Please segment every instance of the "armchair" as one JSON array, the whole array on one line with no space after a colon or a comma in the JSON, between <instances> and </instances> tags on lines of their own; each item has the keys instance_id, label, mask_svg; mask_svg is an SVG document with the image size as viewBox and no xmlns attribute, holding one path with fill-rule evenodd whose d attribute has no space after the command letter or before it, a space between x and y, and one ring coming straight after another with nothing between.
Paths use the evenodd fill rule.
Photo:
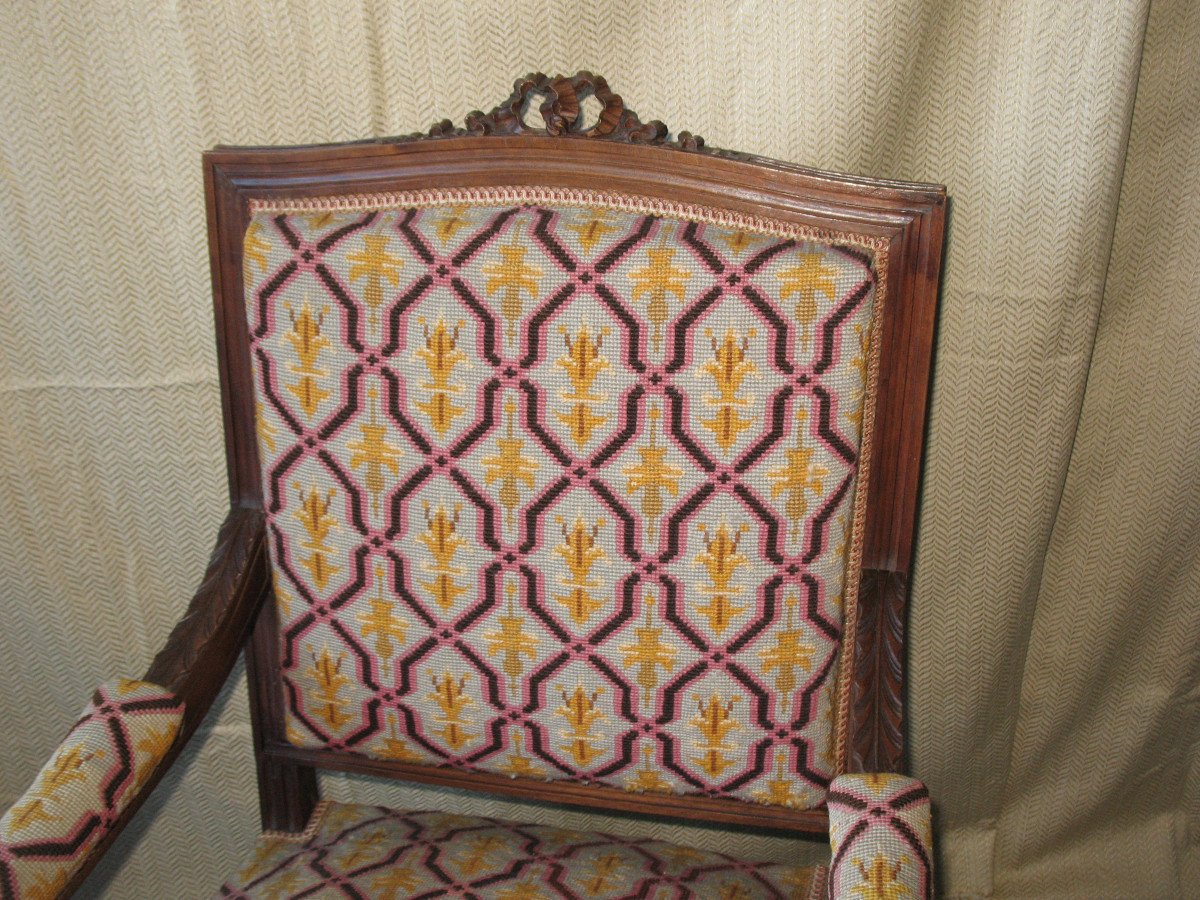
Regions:
<instances>
[{"instance_id":1,"label":"armchair","mask_svg":"<svg viewBox=\"0 0 1200 900\"><path fill-rule=\"evenodd\" d=\"M294 148L215 148L204 160L231 507L202 585L164 648L141 679L105 683L27 792L0 822L0 897L63 897L76 889L186 744L245 646L264 834L219 892L227 897L893 897L933 895L929 795L902 772L904 616L944 220L942 187L839 176L705 146L699 137L641 121L598 76L569 77L525 76L500 107L402 138ZM693 848L446 813L396 810L318 800L317 768L366 773L574 805L830 835L831 866L808 868L741 860Z\"/></svg>"}]
</instances>

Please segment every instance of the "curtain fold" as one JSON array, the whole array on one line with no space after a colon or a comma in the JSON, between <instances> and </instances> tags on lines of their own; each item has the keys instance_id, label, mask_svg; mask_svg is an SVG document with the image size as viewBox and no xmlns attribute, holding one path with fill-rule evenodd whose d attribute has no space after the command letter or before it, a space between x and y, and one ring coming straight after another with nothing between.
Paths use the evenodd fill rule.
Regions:
<instances>
[{"instance_id":1,"label":"curtain fold","mask_svg":"<svg viewBox=\"0 0 1200 900\"><path fill-rule=\"evenodd\" d=\"M598 71L642 116L702 134L713 144L856 173L947 183L952 200L911 610L911 767L932 789L945 895L1015 897L1174 896L1200 894L1200 291L1195 274L1200 232L1200 7L1186 0L1081 3L919 0L835 0L789 5L752 0L566 3L291 0L181 2L8 2L0 19L0 544L0 652L10 676L0 700L0 805L19 795L95 681L142 670L186 604L224 510L225 494L199 151L216 143L301 143L410 132L504 99L514 78L528 71ZM189 896L210 896L258 831L245 684L237 680L173 774L91 883L105 897L157 896L166 875ZM762 858L796 858L796 842L779 836L642 822L335 776L324 781L330 795L656 835Z\"/></svg>"}]
</instances>

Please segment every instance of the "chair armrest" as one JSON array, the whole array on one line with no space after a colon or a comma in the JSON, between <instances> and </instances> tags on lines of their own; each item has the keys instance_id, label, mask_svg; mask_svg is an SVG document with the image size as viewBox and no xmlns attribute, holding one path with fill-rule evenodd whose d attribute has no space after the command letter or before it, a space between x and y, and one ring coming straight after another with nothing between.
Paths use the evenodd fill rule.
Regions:
<instances>
[{"instance_id":1,"label":"chair armrest","mask_svg":"<svg viewBox=\"0 0 1200 900\"><path fill-rule=\"evenodd\" d=\"M897 774L851 774L839 776L832 782L828 796L831 850L833 854L829 878L830 896L836 900L848 900L865 896L931 898L934 894L932 855L932 830L930 801L926 786L918 780Z\"/></svg>"},{"instance_id":2,"label":"chair armrest","mask_svg":"<svg viewBox=\"0 0 1200 900\"><path fill-rule=\"evenodd\" d=\"M173 744L183 719L183 702L156 684L124 678L101 684L79 718L29 788L0 820L0 892L9 897L57 897L96 845L137 795L140 787L157 768Z\"/></svg>"},{"instance_id":3,"label":"chair armrest","mask_svg":"<svg viewBox=\"0 0 1200 900\"><path fill-rule=\"evenodd\" d=\"M235 507L225 518L203 579L189 605L141 681L121 679L103 685L32 786L0 821L0 896L49 898L69 896L83 881L167 771L204 718L229 675L270 588L262 511ZM38 862L26 861L39 852Z\"/></svg>"}]
</instances>

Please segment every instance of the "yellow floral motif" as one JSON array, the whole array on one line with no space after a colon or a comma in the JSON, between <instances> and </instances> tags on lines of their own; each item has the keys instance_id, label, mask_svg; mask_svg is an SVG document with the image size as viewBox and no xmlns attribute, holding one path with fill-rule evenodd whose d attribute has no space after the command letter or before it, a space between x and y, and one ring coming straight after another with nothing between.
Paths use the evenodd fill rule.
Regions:
<instances>
[{"instance_id":1,"label":"yellow floral motif","mask_svg":"<svg viewBox=\"0 0 1200 900\"><path fill-rule=\"evenodd\" d=\"M275 437L278 431L265 416L263 402L259 401L256 404L255 418L256 432L260 443L273 453L276 448Z\"/></svg>"},{"instance_id":2,"label":"yellow floral motif","mask_svg":"<svg viewBox=\"0 0 1200 900\"><path fill-rule=\"evenodd\" d=\"M266 269L268 261L267 254L271 248L269 243L260 235L262 230L260 222L252 222L246 230L243 247L244 280L248 285L252 277L252 263L263 273Z\"/></svg>"},{"instance_id":3,"label":"yellow floral motif","mask_svg":"<svg viewBox=\"0 0 1200 900\"><path fill-rule=\"evenodd\" d=\"M515 607L516 585L509 583L506 590L508 597L507 614L499 616L500 629L485 634L488 644L488 656L503 654L503 671L512 678L518 678L524 670L523 656L532 659L536 658L537 637L524 631L524 617L517 614Z\"/></svg>"},{"instance_id":4,"label":"yellow floral motif","mask_svg":"<svg viewBox=\"0 0 1200 900\"><path fill-rule=\"evenodd\" d=\"M378 511L381 495L385 487L384 469L389 470L394 475L398 474L401 449L387 441L387 429L378 420L378 392L373 388L368 391L371 404L370 420L360 424L361 438L346 445L351 452L348 462L353 470L365 465L365 483L372 500L373 507Z\"/></svg>"},{"instance_id":5,"label":"yellow floral motif","mask_svg":"<svg viewBox=\"0 0 1200 900\"><path fill-rule=\"evenodd\" d=\"M464 692L469 675L464 674L456 679L449 671L445 671L440 678L431 672L431 676L434 692L427 695L427 699L433 700L439 708L441 716L435 719L442 727L438 733L444 742L456 751L474 736L464 728L472 723L465 716L466 707L474 705L474 701Z\"/></svg>"},{"instance_id":6,"label":"yellow floral motif","mask_svg":"<svg viewBox=\"0 0 1200 900\"><path fill-rule=\"evenodd\" d=\"M499 771L512 777L543 778L545 773L543 768L535 765L530 758L524 754L523 749L524 734L519 728L515 728L512 733L511 739L514 748L503 765L498 767Z\"/></svg>"},{"instance_id":7,"label":"yellow floral motif","mask_svg":"<svg viewBox=\"0 0 1200 900\"><path fill-rule=\"evenodd\" d=\"M435 221L435 231L436 235L443 245L453 238L461 228L473 224L472 220L467 214L469 207L462 205L456 205L448 209L444 215Z\"/></svg>"},{"instance_id":8,"label":"yellow floral motif","mask_svg":"<svg viewBox=\"0 0 1200 900\"><path fill-rule=\"evenodd\" d=\"M580 767L587 767L603 752L591 743L594 739L591 733L592 726L606 717L596 706L598 698L603 694L603 688L599 688L591 694L587 693L581 683L577 684L573 692L569 694L564 688L559 688L564 703L554 711L567 722L568 730L560 732L562 736L569 739L567 744L560 745L560 749L569 753Z\"/></svg>"},{"instance_id":9,"label":"yellow floral motif","mask_svg":"<svg viewBox=\"0 0 1200 900\"><path fill-rule=\"evenodd\" d=\"M468 356L458 348L458 341L463 322L459 321L451 329L440 316L432 331L423 318L419 323L423 326L424 346L416 351L415 357L424 364L428 372L430 380L421 384L421 388L431 392L429 399L414 405L429 417L432 428L440 435L445 435L455 419L466 411L466 407L453 404L453 395L462 392L462 386L450 383L454 368L468 360Z\"/></svg>"},{"instance_id":10,"label":"yellow floral motif","mask_svg":"<svg viewBox=\"0 0 1200 900\"><path fill-rule=\"evenodd\" d=\"M257 877L259 873L265 871L267 862L273 859L280 848L280 841L265 839L255 845L254 857L248 864L239 871L238 876L241 881L247 882Z\"/></svg>"},{"instance_id":11,"label":"yellow floral motif","mask_svg":"<svg viewBox=\"0 0 1200 900\"><path fill-rule=\"evenodd\" d=\"M362 626L362 637L368 638L375 634L374 648L379 659L382 674L386 677L393 655L406 641L406 622L394 614L395 604L383 596L384 581L386 572L383 566L376 566L374 572L377 588L377 595L369 600L370 612L358 615L357 620Z\"/></svg>"},{"instance_id":12,"label":"yellow floral motif","mask_svg":"<svg viewBox=\"0 0 1200 900\"><path fill-rule=\"evenodd\" d=\"M371 752L375 755L383 758L407 762L419 762L422 758L420 754L410 747L407 741L399 736L398 717L396 713L390 711L387 716L388 728L388 736L383 739L383 748L374 747Z\"/></svg>"},{"instance_id":13,"label":"yellow floral motif","mask_svg":"<svg viewBox=\"0 0 1200 900\"><path fill-rule=\"evenodd\" d=\"M294 724L295 721L289 712L285 727L285 737L288 742L294 745L301 745L304 741L304 736Z\"/></svg>"},{"instance_id":14,"label":"yellow floral motif","mask_svg":"<svg viewBox=\"0 0 1200 900\"><path fill-rule=\"evenodd\" d=\"M636 681L642 689L642 706L648 708L653 698L653 693L658 683L658 668L671 672L675 662L675 651L671 645L661 640L662 628L653 626L653 612L656 601L654 595L646 594L645 599L645 613L644 624L640 627L635 628L636 642L622 646L621 650L625 655L624 664L627 669L637 668Z\"/></svg>"},{"instance_id":15,"label":"yellow floral motif","mask_svg":"<svg viewBox=\"0 0 1200 900\"><path fill-rule=\"evenodd\" d=\"M307 673L315 682L317 689L315 693L316 700L315 711L332 729L339 730L352 719L344 710L350 701L340 696L341 690L351 683L351 679L341 671L345 658L345 654L339 653L335 661L327 647L323 646L319 656L309 647L312 664Z\"/></svg>"},{"instance_id":16,"label":"yellow floral motif","mask_svg":"<svg viewBox=\"0 0 1200 900\"><path fill-rule=\"evenodd\" d=\"M719 237L728 247L731 252L736 256L755 245L766 240L766 236L759 234L742 230L736 230L720 233Z\"/></svg>"},{"instance_id":17,"label":"yellow floral motif","mask_svg":"<svg viewBox=\"0 0 1200 900\"><path fill-rule=\"evenodd\" d=\"M903 780L903 776L892 773L871 772L873 773L866 773L863 778L867 785L878 794L880 794L889 789L895 784Z\"/></svg>"},{"instance_id":18,"label":"yellow floral motif","mask_svg":"<svg viewBox=\"0 0 1200 900\"><path fill-rule=\"evenodd\" d=\"M138 751L156 760L164 755L173 742L178 730L178 723L173 721L165 724L161 729L149 728L137 741L135 746ZM141 773L141 778L148 777L154 767L150 766L143 769Z\"/></svg>"},{"instance_id":19,"label":"yellow floral motif","mask_svg":"<svg viewBox=\"0 0 1200 900\"><path fill-rule=\"evenodd\" d=\"M647 249L649 262L642 268L632 272L630 276L634 284L631 299L635 303L645 297L647 304L647 316L653 326L651 341L655 352L662 348L663 328L668 319L670 311L668 297L673 294L682 302L685 298L686 284L691 277L691 273L672 264L675 248L661 246ZM666 239L666 230L664 226L663 243Z\"/></svg>"},{"instance_id":20,"label":"yellow floral motif","mask_svg":"<svg viewBox=\"0 0 1200 900\"><path fill-rule=\"evenodd\" d=\"M412 868L407 866L389 866L373 878L370 884L371 892L370 896L379 900L398 900L403 896L408 896L411 891L418 886L419 882Z\"/></svg>"},{"instance_id":21,"label":"yellow floral motif","mask_svg":"<svg viewBox=\"0 0 1200 900\"><path fill-rule=\"evenodd\" d=\"M500 312L507 322L506 336L511 343L516 341L516 327L521 317L523 309L522 291L528 293L532 300L537 298L542 270L525 263L525 255L528 248L515 241L500 247L502 262L484 267L483 272L489 276L485 288L489 297L498 291L502 292Z\"/></svg>"},{"instance_id":22,"label":"yellow floral motif","mask_svg":"<svg viewBox=\"0 0 1200 900\"><path fill-rule=\"evenodd\" d=\"M576 517L570 531L560 515L557 519L560 526L564 542L554 547L553 552L560 556L570 573L568 577L560 579L560 583L569 589L568 594L558 594L554 596L555 601L569 610L573 622L584 625L595 611L606 606L603 601L592 596L591 590L600 586L601 582L589 577L592 567L607 554L596 542L599 531L606 525L604 518L599 519L590 528L581 517Z\"/></svg>"},{"instance_id":23,"label":"yellow floral motif","mask_svg":"<svg viewBox=\"0 0 1200 900\"><path fill-rule=\"evenodd\" d=\"M660 853L675 867L682 867L705 861L707 857L703 852L693 848L681 845L661 847Z\"/></svg>"},{"instance_id":24,"label":"yellow floral motif","mask_svg":"<svg viewBox=\"0 0 1200 900\"><path fill-rule=\"evenodd\" d=\"M299 360L299 365L290 365L289 370L301 377L298 381L287 386L287 390L296 396L305 415L312 419L323 401L331 396L330 392L321 387L318 380L326 376L329 372L318 367L317 362L322 351L331 346L331 342L320 332L327 307L323 307L314 315L307 302L304 302L298 315L290 304L286 305L292 326L285 336Z\"/></svg>"},{"instance_id":25,"label":"yellow floral motif","mask_svg":"<svg viewBox=\"0 0 1200 900\"><path fill-rule=\"evenodd\" d=\"M780 271L777 276L781 283L780 294L781 300L787 300L793 296L797 297L794 315L801 327L801 334L806 339L810 329L816 321L818 294L824 294L832 301L836 296L836 278L838 271L836 267L824 264L824 253L799 249L797 253L798 265Z\"/></svg>"},{"instance_id":26,"label":"yellow floral motif","mask_svg":"<svg viewBox=\"0 0 1200 900\"><path fill-rule=\"evenodd\" d=\"M455 554L467 543L457 533L461 506L456 504L451 514L442 505L431 515L429 502L424 503L424 513L427 529L416 537L426 548L434 558L434 564L424 566L425 570L433 574L433 580L421 582L421 587L431 593L433 599L443 611L449 611L458 597L468 590L456 582L454 576L462 574L463 569L453 564Z\"/></svg>"},{"instance_id":27,"label":"yellow floral motif","mask_svg":"<svg viewBox=\"0 0 1200 900\"><path fill-rule=\"evenodd\" d=\"M838 527L841 532L841 537L837 545L834 549L834 555L837 560L845 560L850 538L850 533L846 530L847 516L843 515L837 518ZM831 599L830 603L840 610L842 605L842 598L840 592Z\"/></svg>"},{"instance_id":28,"label":"yellow floral motif","mask_svg":"<svg viewBox=\"0 0 1200 900\"><path fill-rule=\"evenodd\" d=\"M594 858L591 862L591 871L584 882L583 886L588 895L594 897L614 888L614 882L624 865L624 859L617 853L610 853Z\"/></svg>"},{"instance_id":29,"label":"yellow floral motif","mask_svg":"<svg viewBox=\"0 0 1200 900\"><path fill-rule=\"evenodd\" d=\"M334 804L326 812L321 821L321 826L335 833L345 827L359 822L359 814L351 805Z\"/></svg>"},{"instance_id":30,"label":"yellow floral motif","mask_svg":"<svg viewBox=\"0 0 1200 900\"><path fill-rule=\"evenodd\" d=\"M764 673L776 671L775 684L779 709L786 713L797 684L797 670L810 671L815 647L803 641L804 630L796 625L797 598L793 594L786 602L787 616L786 627L776 633L776 647L760 650L760 657Z\"/></svg>"},{"instance_id":31,"label":"yellow floral motif","mask_svg":"<svg viewBox=\"0 0 1200 900\"><path fill-rule=\"evenodd\" d=\"M403 259L388 252L389 235L384 234L363 234L364 245L362 249L346 256L347 262L352 263L347 274L351 282L361 279L365 279L363 299L370 309L370 317L372 322L376 321L378 309L384 302L383 288L385 282L395 287L399 284L400 271L404 264Z\"/></svg>"},{"instance_id":32,"label":"yellow floral motif","mask_svg":"<svg viewBox=\"0 0 1200 900\"><path fill-rule=\"evenodd\" d=\"M713 778L719 777L723 771L733 764L733 760L725 756L725 751L731 749L726 742L731 731L741 729L741 725L733 716L733 708L741 698L735 696L726 701L714 691L707 701L697 695L698 714L689 723L700 731L701 739L692 746L701 751L701 755L692 757L691 761Z\"/></svg>"},{"instance_id":33,"label":"yellow floral motif","mask_svg":"<svg viewBox=\"0 0 1200 900\"><path fill-rule=\"evenodd\" d=\"M653 764L654 754L654 749L652 745L647 745L642 748L643 765L635 771L634 776L628 779L625 784L625 790L638 793L663 793L670 792L671 786L662 776L660 770Z\"/></svg>"},{"instance_id":34,"label":"yellow floral motif","mask_svg":"<svg viewBox=\"0 0 1200 900\"><path fill-rule=\"evenodd\" d=\"M534 885L527 881L524 881L507 888L497 896L497 900L546 900L547 895Z\"/></svg>"},{"instance_id":35,"label":"yellow floral motif","mask_svg":"<svg viewBox=\"0 0 1200 900\"><path fill-rule=\"evenodd\" d=\"M559 392L559 398L571 404L567 410L555 413L557 419L568 426L572 440L580 448L584 448L590 440L594 430L608 421L608 417L594 412L593 407L607 401L607 394L592 394L593 383L611 365L601 353L604 338L610 330L603 328L596 334L585 324L579 327L574 336L570 335L565 328L561 329L567 352L556 361L556 365L565 371L572 384L572 390Z\"/></svg>"},{"instance_id":36,"label":"yellow floral motif","mask_svg":"<svg viewBox=\"0 0 1200 900\"><path fill-rule=\"evenodd\" d=\"M337 865L339 869L345 871L358 868L378 854L371 852L376 849L388 834L384 831L376 829L358 833L348 840L345 854L337 859Z\"/></svg>"},{"instance_id":37,"label":"yellow floral motif","mask_svg":"<svg viewBox=\"0 0 1200 900\"><path fill-rule=\"evenodd\" d=\"M576 222L568 223L563 227L577 233L580 244L587 254L591 254L595 247L604 237L606 233L618 231L619 227L610 223L609 218L614 211L608 209L598 208L590 211Z\"/></svg>"},{"instance_id":38,"label":"yellow floral motif","mask_svg":"<svg viewBox=\"0 0 1200 900\"><path fill-rule=\"evenodd\" d=\"M789 896L792 900L801 900L810 896L814 869L809 868L801 868L791 869L781 876L780 880L783 885L791 889Z\"/></svg>"},{"instance_id":39,"label":"yellow floral motif","mask_svg":"<svg viewBox=\"0 0 1200 900\"><path fill-rule=\"evenodd\" d=\"M510 398L504 406L507 417L507 435L497 439L498 454L481 460L485 470L485 486L500 481L499 499L506 512L506 522L510 528L515 525L515 511L520 501L520 487L534 488L534 472L540 467L536 460L522 454L525 441L515 436L515 424L516 402Z\"/></svg>"},{"instance_id":40,"label":"yellow floral motif","mask_svg":"<svg viewBox=\"0 0 1200 900\"><path fill-rule=\"evenodd\" d=\"M310 231L315 231L323 229L339 221L342 216L329 210L324 210L303 217Z\"/></svg>"},{"instance_id":41,"label":"yellow floral motif","mask_svg":"<svg viewBox=\"0 0 1200 900\"><path fill-rule=\"evenodd\" d=\"M117 679L116 685L118 693L123 696L131 694L148 683L135 679L122 677Z\"/></svg>"},{"instance_id":42,"label":"yellow floral motif","mask_svg":"<svg viewBox=\"0 0 1200 900\"><path fill-rule=\"evenodd\" d=\"M82 745L74 745L61 749L55 756L49 768L41 774L38 787L35 792L36 796L49 800L56 800L58 791L75 782L86 780L86 764L94 758L103 757L103 752L87 753Z\"/></svg>"},{"instance_id":43,"label":"yellow floral motif","mask_svg":"<svg viewBox=\"0 0 1200 900\"><path fill-rule=\"evenodd\" d=\"M317 486L311 486L306 493L300 483L295 481L294 486L299 493L300 507L295 516L306 530L307 538L300 543L303 549L310 551L310 555L300 560L319 589L324 590L331 577L342 569L332 564L329 557L332 551L326 543L330 533L338 528L338 520L329 512L336 490L330 489L323 497Z\"/></svg>"},{"instance_id":44,"label":"yellow floral motif","mask_svg":"<svg viewBox=\"0 0 1200 900\"><path fill-rule=\"evenodd\" d=\"M795 779L788 776L786 769L786 752L782 750L775 750L776 758L775 777L767 781L765 790L760 790L753 793L754 800L767 805L795 808L801 806L803 798L797 795L794 790L796 783Z\"/></svg>"},{"instance_id":45,"label":"yellow floral motif","mask_svg":"<svg viewBox=\"0 0 1200 900\"><path fill-rule=\"evenodd\" d=\"M804 408L796 408L795 415L796 447L785 450L786 463L768 471L767 476L772 483L770 494L772 501L782 494L786 497L784 511L790 523L789 532L790 541L795 544L801 536L808 510L807 493L811 491L819 499L824 493L824 478L830 474L829 469L813 461L814 450L803 445L804 431L807 412Z\"/></svg>"},{"instance_id":46,"label":"yellow floral motif","mask_svg":"<svg viewBox=\"0 0 1200 900\"><path fill-rule=\"evenodd\" d=\"M866 368L870 345L870 329L855 323L854 330L857 339L858 349L857 355L850 361L850 366L858 371L861 380L860 385L854 391L851 400L852 409L847 413L847 418L856 426L861 428L865 405L865 388L867 377Z\"/></svg>"},{"instance_id":47,"label":"yellow floral motif","mask_svg":"<svg viewBox=\"0 0 1200 900\"><path fill-rule=\"evenodd\" d=\"M292 603L295 602L295 598L282 586L277 583L274 587L274 593L276 602L285 617L290 616L291 614Z\"/></svg>"},{"instance_id":48,"label":"yellow floral motif","mask_svg":"<svg viewBox=\"0 0 1200 900\"><path fill-rule=\"evenodd\" d=\"M743 525L732 531L727 523L721 521L714 535L708 525L702 524L697 528L703 536L704 550L695 559L705 570L710 583L699 588L700 593L709 598L707 603L698 607L699 611L705 615L711 629L722 635L733 621L745 613L746 606L735 604L734 599L743 593L743 586L732 584L737 571L748 563L747 557L738 549L742 535L747 531L747 527Z\"/></svg>"},{"instance_id":49,"label":"yellow floral motif","mask_svg":"<svg viewBox=\"0 0 1200 900\"><path fill-rule=\"evenodd\" d=\"M678 481L684 470L666 461L667 447L658 445L658 422L662 413L657 405L651 405L647 414L649 422L649 440L647 444L637 449L640 461L637 465L626 467L622 473L628 477L627 492L630 496L642 491L641 509L647 520L646 528L648 537L653 541L664 506L664 494L674 497L678 495Z\"/></svg>"},{"instance_id":50,"label":"yellow floral motif","mask_svg":"<svg viewBox=\"0 0 1200 900\"><path fill-rule=\"evenodd\" d=\"M912 893L907 885L897 879L904 865L910 862L908 856L902 856L893 862L881 854L874 857L869 868L859 859L854 859L854 863L858 869L861 877L861 883L853 887L851 893L865 900L898 900Z\"/></svg>"},{"instance_id":51,"label":"yellow floral motif","mask_svg":"<svg viewBox=\"0 0 1200 900\"><path fill-rule=\"evenodd\" d=\"M264 900L283 900L298 891L302 885L302 877L300 872L292 869L283 873L275 880L262 888Z\"/></svg>"},{"instance_id":52,"label":"yellow floral motif","mask_svg":"<svg viewBox=\"0 0 1200 900\"><path fill-rule=\"evenodd\" d=\"M46 801L41 798L35 797L26 802L14 806L9 817L9 827L13 833L19 832L40 822L49 822L58 820L58 816L52 815L47 810Z\"/></svg>"},{"instance_id":53,"label":"yellow floral motif","mask_svg":"<svg viewBox=\"0 0 1200 900\"><path fill-rule=\"evenodd\" d=\"M488 869L490 865L492 856L505 847L505 841L497 835L483 835L470 842L463 850L463 856L454 862L456 866L464 875L474 876Z\"/></svg>"},{"instance_id":54,"label":"yellow floral motif","mask_svg":"<svg viewBox=\"0 0 1200 900\"><path fill-rule=\"evenodd\" d=\"M744 381L758 371L756 365L747 355L749 340L757 334L753 328L740 341L733 328L727 328L723 337L719 342L710 330L705 332L709 336L713 356L701 368L702 373L712 378L718 394L704 396L704 402L715 408L713 418L700 421L703 427L713 433L718 447L727 455L743 432L752 426L754 420L739 415L739 410L748 407L753 401L751 397L740 394Z\"/></svg>"},{"instance_id":55,"label":"yellow floral motif","mask_svg":"<svg viewBox=\"0 0 1200 900\"><path fill-rule=\"evenodd\" d=\"M38 872L35 880L32 884L22 888L22 897L28 900L55 900L62 895L63 890L71 873L71 869L61 869L51 872Z\"/></svg>"},{"instance_id":56,"label":"yellow floral motif","mask_svg":"<svg viewBox=\"0 0 1200 900\"><path fill-rule=\"evenodd\" d=\"M835 734L838 708L838 697L839 683L835 673L830 676L830 686L823 701L827 704L821 715L829 734ZM836 741L826 741L820 757L824 764L831 769L836 766Z\"/></svg>"},{"instance_id":57,"label":"yellow floral motif","mask_svg":"<svg viewBox=\"0 0 1200 900\"><path fill-rule=\"evenodd\" d=\"M722 882L719 888L718 900L751 900L751 895L747 890L744 885L734 882Z\"/></svg>"}]
</instances>

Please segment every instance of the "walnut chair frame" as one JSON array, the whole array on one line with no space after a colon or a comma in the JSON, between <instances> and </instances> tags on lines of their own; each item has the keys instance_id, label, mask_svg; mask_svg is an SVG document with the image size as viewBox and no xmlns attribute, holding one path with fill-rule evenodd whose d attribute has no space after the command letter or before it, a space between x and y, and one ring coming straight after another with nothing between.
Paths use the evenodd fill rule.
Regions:
<instances>
[{"instance_id":1,"label":"walnut chair frame","mask_svg":"<svg viewBox=\"0 0 1200 900\"><path fill-rule=\"evenodd\" d=\"M186 704L180 732L164 759L63 888L73 891L136 811L204 717L245 645L263 827L275 831L302 831L318 800L316 769L342 770L588 807L806 832L825 832L829 824L826 809L798 810L703 797L634 794L613 788L524 780L296 747L285 739L277 641L256 445L252 372L243 301L242 238L250 218L250 201L438 189L535 185L566 189L593 188L718 208L835 232L846 230L886 240L888 300L877 325L881 346L856 613L844 625L855 636L844 766L850 773L904 771L904 648L906 607L946 206L943 187L835 175L762 158L709 148L687 131L672 138L661 121L642 122L600 78L584 72L571 77L530 75L517 81L513 95L490 113L471 113L461 129L444 120L423 134L343 144L278 148L219 147L204 154L203 163L231 507L200 589L144 678L173 692ZM592 96L603 107L595 123L583 123L583 101Z\"/></svg>"}]
</instances>

